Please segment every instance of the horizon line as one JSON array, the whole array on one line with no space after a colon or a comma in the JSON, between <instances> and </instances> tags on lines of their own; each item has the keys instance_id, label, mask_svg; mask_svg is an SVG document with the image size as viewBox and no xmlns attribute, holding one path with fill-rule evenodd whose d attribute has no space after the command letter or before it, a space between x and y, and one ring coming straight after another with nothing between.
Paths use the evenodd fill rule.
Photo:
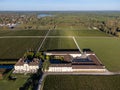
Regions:
<instances>
[{"instance_id":1,"label":"horizon line","mask_svg":"<svg viewBox=\"0 0 120 90\"><path fill-rule=\"evenodd\" d=\"M0 10L1 11L34 11L32 12L37 11L120 11L120 10Z\"/></svg>"}]
</instances>

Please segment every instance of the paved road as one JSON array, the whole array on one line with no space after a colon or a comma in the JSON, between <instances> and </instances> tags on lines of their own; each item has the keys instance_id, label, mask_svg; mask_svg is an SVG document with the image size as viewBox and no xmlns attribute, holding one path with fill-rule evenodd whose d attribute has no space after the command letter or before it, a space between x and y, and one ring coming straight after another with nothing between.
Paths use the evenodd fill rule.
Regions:
<instances>
[{"instance_id":1,"label":"paved road","mask_svg":"<svg viewBox=\"0 0 120 90\"><path fill-rule=\"evenodd\" d=\"M44 82L43 82L45 78L47 75L48 74L43 74L39 81L37 90L42 90L43 86L44 86Z\"/></svg>"},{"instance_id":2,"label":"paved road","mask_svg":"<svg viewBox=\"0 0 120 90\"><path fill-rule=\"evenodd\" d=\"M79 72L46 72L43 74L46 74L46 76L49 75L120 75L120 72L111 72L106 69L105 71L101 72L97 71L99 72L81 72L83 71Z\"/></svg>"}]
</instances>

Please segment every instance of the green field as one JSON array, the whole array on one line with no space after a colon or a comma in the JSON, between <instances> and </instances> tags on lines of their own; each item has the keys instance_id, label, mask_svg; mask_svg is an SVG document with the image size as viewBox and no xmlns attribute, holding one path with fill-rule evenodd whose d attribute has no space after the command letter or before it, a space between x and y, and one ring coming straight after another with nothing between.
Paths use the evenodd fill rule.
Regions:
<instances>
[{"instance_id":1,"label":"green field","mask_svg":"<svg viewBox=\"0 0 120 90\"><path fill-rule=\"evenodd\" d=\"M24 82L25 84L26 82L29 77L29 75L16 75L17 77L18 78L14 81L10 80L12 81L6 80L0 80L0 90L19 90L19 88L23 86Z\"/></svg>"},{"instance_id":2,"label":"green field","mask_svg":"<svg viewBox=\"0 0 120 90\"><path fill-rule=\"evenodd\" d=\"M108 69L111 71L120 71L120 49L119 51L120 45L120 38L78 38L76 39L81 49L88 48L89 48L94 51L102 62L107 68Z\"/></svg>"},{"instance_id":3,"label":"green field","mask_svg":"<svg viewBox=\"0 0 120 90\"><path fill-rule=\"evenodd\" d=\"M105 33L98 30L89 30L85 29L87 30L51 30L49 34L51 36L93 36L91 37L96 36L103 36L101 37L105 36L109 36L111 35L106 34Z\"/></svg>"},{"instance_id":4,"label":"green field","mask_svg":"<svg viewBox=\"0 0 120 90\"><path fill-rule=\"evenodd\" d=\"M98 30L92 30L84 29L86 30L82 29L84 30L51 30L48 36L103 36L103 37L107 36L111 36L112 35L105 34L105 33ZM12 30L14 31L10 30L12 31L8 30L3 30L5 31L1 30L0 32L0 36L45 36L48 30Z\"/></svg>"},{"instance_id":5,"label":"green field","mask_svg":"<svg viewBox=\"0 0 120 90\"><path fill-rule=\"evenodd\" d=\"M21 38L15 39L17 38L13 39L5 38L4 39L0 39L0 59L17 59L23 56L23 55L26 51L31 49L32 50L37 50L39 46L40 45L42 40L44 39L40 38L34 39Z\"/></svg>"},{"instance_id":6,"label":"green field","mask_svg":"<svg viewBox=\"0 0 120 90\"><path fill-rule=\"evenodd\" d=\"M13 39L7 38L4 38L0 39L0 60L5 60L18 59L23 56L24 53L28 50L37 50L41 43L43 39L44 38L33 38L35 39L27 38L11 38ZM41 49L41 50L45 50L60 49L77 49L77 48L72 38L47 38L44 43Z\"/></svg>"},{"instance_id":7,"label":"green field","mask_svg":"<svg viewBox=\"0 0 120 90\"><path fill-rule=\"evenodd\" d=\"M116 76L72 76L64 75L58 76L60 75L56 76L58 75L50 75L52 76L48 76L46 77L44 85L43 90L120 90L120 75Z\"/></svg>"},{"instance_id":8,"label":"green field","mask_svg":"<svg viewBox=\"0 0 120 90\"><path fill-rule=\"evenodd\" d=\"M77 48L72 38L47 38L44 44L43 45L42 50L46 50L59 49L77 49Z\"/></svg>"},{"instance_id":9,"label":"green field","mask_svg":"<svg viewBox=\"0 0 120 90\"><path fill-rule=\"evenodd\" d=\"M3 31L4 30L0 31L0 36L45 36L48 30L5 30Z\"/></svg>"}]
</instances>

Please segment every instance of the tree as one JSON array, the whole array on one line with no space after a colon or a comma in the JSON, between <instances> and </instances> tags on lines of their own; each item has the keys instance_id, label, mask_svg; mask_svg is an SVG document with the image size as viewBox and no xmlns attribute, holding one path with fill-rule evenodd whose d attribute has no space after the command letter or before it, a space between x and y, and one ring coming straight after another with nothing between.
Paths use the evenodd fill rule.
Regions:
<instances>
[{"instance_id":1,"label":"tree","mask_svg":"<svg viewBox=\"0 0 120 90\"><path fill-rule=\"evenodd\" d=\"M34 53L32 52L26 52L24 55L25 58L32 59L34 55Z\"/></svg>"},{"instance_id":2,"label":"tree","mask_svg":"<svg viewBox=\"0 0 120 90\"><path fill-rule=\"evenodd\" d=\"M43 64L43 71L46 70L50 69L49 68L50 62L49 60L45 60Z\"/></svg>"},{"instance_id":3,"label":"tree","mask_svg":"<svg viewBox=\"0 0 120 90\"><path fill-rule=\"evenodd\" d=\"M42 52L37 52L35 55L36 58L42 58Z\"/></svg>"},{"instance_id":4,"label":"tree","mask_svg":"<svg viewBox=\"0 0 120 90\"><path fill-rule=\"evenodd\" d=\"M46 60L49 60L50 58L50 56L46 55Z\"/></svg>"}]
</instances>

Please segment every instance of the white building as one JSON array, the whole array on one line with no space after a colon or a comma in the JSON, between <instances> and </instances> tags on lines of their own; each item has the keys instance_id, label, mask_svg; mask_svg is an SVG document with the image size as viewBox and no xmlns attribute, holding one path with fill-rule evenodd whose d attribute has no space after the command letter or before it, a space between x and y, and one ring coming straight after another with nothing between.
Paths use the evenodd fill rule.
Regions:
<instances>
[{"instance_id":1,"label":"white building","mask_svg":"<svg viewBox=\"0 0 120 90\"><path fill-rule=\"evenodd\" d=\"M48 70L45 71L52 72L72 72L72 69L71 64L53 64L51 65L50 66Z\"/></svg>"},{"instance_id":2,"label":"white building","mask_svg":"<svg viewBox=\"0 0 120 90\"><path fill-rule=\"evenodd\" d=\"M14 72L12 73L36 73L39 68L40 62L39 64L39 59L35 58L32 60L27 60L22 58L21 57L15 65L14 68Z\"/></svg>"},{"instance_id":3,"label":"white building","mask_svg":"<svg viewBox=\"0 0 120 90\"><path fill-rule=\"evenodd\" d=\"M50 52L47 52L44 54L56 57L61 57L63 58L66 63L67 61L66 65L65 63L51 63L48 70L44 70L47 72L72 72L87 71L91 71L95 72L94 71L98 72L102 72L106 71L105 67L97 57L95 54L96 53L90 52L81 53L78 51L55 51L57 52L53 51L48 51Z\"/></svg>"}]
</instances>

